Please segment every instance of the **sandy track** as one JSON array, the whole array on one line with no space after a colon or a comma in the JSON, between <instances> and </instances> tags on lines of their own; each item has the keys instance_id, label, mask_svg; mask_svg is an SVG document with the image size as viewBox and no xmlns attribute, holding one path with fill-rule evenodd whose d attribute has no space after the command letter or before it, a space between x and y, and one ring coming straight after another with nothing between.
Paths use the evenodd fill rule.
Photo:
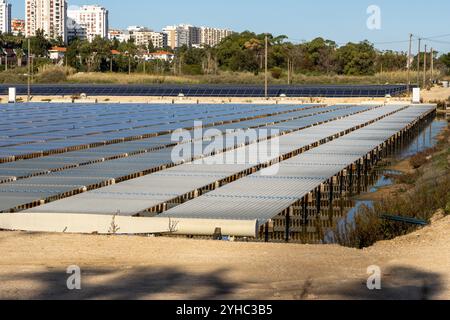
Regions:
<instances>
[{"instance_id":1,"label":"sandy track","mask_svg":"<svg viewBox=\"0 0 450 320\"><path fill-rule=\"evenodd\" d=\"M161 238L89 236L74 235L30 234L16 232L0 232L0 299L104 299L108 298L137 299L324 299L332 298L345 299L375 298L392 299L450 299L450 216L430 226L410 235L391 241L379 243L367 250L357 250L333 246L277 244L238 243ZM381 266L383 273L383 290L374 292L366 289L366 268L371 265ZM82 291L69 291L66 287L66 267L76 264L82 268Z\"/></svg>"}]
</instances>

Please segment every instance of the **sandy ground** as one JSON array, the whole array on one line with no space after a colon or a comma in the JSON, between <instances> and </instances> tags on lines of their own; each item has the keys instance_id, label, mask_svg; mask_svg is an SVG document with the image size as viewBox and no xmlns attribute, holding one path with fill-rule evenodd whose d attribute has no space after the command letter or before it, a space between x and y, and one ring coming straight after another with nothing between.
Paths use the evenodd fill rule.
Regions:
<instances>
[{"instance_id":1,"label":"sandy ground","mask_svg":"<svg viewBox=\"0 0 450 320\"><path fill-rule=\"evenodd\" d=\"M378 243L373 247L363 251L335 246L222 242L216 241L163 238L95 236L44 234L31 234L16 232L0 232L0 299L7 299L178 299L407 299L450 299L450 216L419 231L392 241ZM82 271L82 290L69 292L66 285L68 275L66 271L69 265L79 265ZM372 265L378 265L382 271L382 290L372 291L367 289L367 268Z\"/></svg>"},{"instance_id":2,"label":"sandy ground","mask_svg":"<svg viewBox=\"0 0 450 320\"><path fill-rule=\"evenodd\" d=\"M426 90L422 91L422 96L424 100L425 103L427 103L438 100L448 100L450 97L450 88L434 87L432 89L428 91Z\"/></svg>"}]
</instances>

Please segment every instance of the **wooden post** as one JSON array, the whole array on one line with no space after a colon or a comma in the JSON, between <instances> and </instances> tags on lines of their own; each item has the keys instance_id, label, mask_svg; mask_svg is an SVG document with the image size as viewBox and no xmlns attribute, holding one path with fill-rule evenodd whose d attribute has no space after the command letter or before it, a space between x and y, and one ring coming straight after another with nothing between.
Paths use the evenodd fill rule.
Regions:
<instances>
[{"instance_id":1,"label":"wooden post","mask_svg":"<svg viewBox=\"0 0 450 320\"><path fill-rule=\"evenodd\" d=\"M265 97L268 98L268 37L266 34L265 39Z\"/></svg>"},{"instance_id":2,"label":"wooden post","mask_svg":"<svg viewBox=\"0 0 450 320\"><path fill-rule=\"evenodd\" d=\"M424 89L427 85L427 45L425 45L424 52L424 70L423 79L423 83Z\"/></svg>"}]
</instances>

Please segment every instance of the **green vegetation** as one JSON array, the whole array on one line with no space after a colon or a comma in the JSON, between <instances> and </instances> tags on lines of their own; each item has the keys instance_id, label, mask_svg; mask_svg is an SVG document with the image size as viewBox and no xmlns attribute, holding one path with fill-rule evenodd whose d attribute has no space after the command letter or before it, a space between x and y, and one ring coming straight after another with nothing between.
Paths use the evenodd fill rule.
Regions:
<instances>
[{"instance_id":1,"label":"green vegetation","mask_svg":"<svg viewBox=\"0 0 450 320\"><path fill-rule=\"evenodd\" d=\"M448 128L436 147L416 155L410 161L415 170L411 173L401 175L397 177L393 176L398 182L404 186L398 195L389 195L381 201L375 203L373 207L363 206L356 215L354 222L348 222L343 225L336 226L334 233L336 242L345 246L360 248L368 247L381 240L389 240L416 230L417 226L383 220L381 216L386 214L391 215L415 218L427 221L431 220L435 213L439 210L446 215L450 215L450 145L449 141L450 132Z\"/></svg>"},{"instance_id":2,"label":"green vegetation","mask_svg":"<svg viewBox=\"0 0 450 320\"><path fill-rule=\"evenodd\" d=\"M58 65L74 68L72 73L109 73L108 79L102 79L108 83L121 83L112 76L126 73L152 76L145 79L141 77L130 83L158 83L185 80L189 83L261 83L264 68L265 40L266 34L257 34L247 31L231 35L215 47L195 48L182 47L175 50L168 48L154 48L152 44L148 47L138 46L132 41L120 43L116 40L109 40L97 38L91 43L77 39L68 44L66 56ZM285 36L275 36L267 34L269 40L268 61L271 83L284 83L288 82L300 84L305 83L393 83L406 82L406 70L407 56L405 52L379 51L368 41L339 46L333 41L320 38L300 44L290 43ZM15 72L0 77L0 82L24 82L23 76L26 72L23 68L26 63L28 50L28 41L22 36L14 36L3 33L0 37L0 46L5 49L13 49L17 58L11 66L15 68ZM52 64L48 57L48 50L53 46L62 45L60 40L47 40L39 31L36 36L30 38L30 46L33 57L33 74L37 74L43 65ZM145 61L142 53L162 49L175 53L175 59L171 62L159 60ZM441 55L435 62L436 69L443 74L448 74L450 69L450 53ZM63 76L50 77L44 75L40 81L65 81ZM417 64L419 58L423 65L424 54L414 59L413 69ZM78 82L79 78L69 77L65 80ZM87 77L79 77L90 83L93 79Z\"/></svg>"}]
</instances>

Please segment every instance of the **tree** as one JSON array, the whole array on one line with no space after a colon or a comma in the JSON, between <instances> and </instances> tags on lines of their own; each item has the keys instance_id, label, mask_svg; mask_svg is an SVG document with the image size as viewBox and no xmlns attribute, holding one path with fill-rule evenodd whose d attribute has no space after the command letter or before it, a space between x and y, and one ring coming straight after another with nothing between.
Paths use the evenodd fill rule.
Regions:
<instances>
[{"instance_id":1,"label":"tree","mask_svg":"<svg viewBox=\"0 0 450 320\"><path fill-rule=\"evenodd\" d=\"M377 71L381 70L386 71L397 71L405 69L407 66L407 54L402 52L400 53L389 50L387 51L379 52L376 59L376 69Z\"/></svg>"},{"instance_id":2,"label":"tree","mask_svg":"<svg viewBox=\"0 0 450 320\"><path fill-rule=\"evenodd\" d=\"M377 54L372 44L367 41L365 41L358 43L349 43L346 45L337 49L337 55L338 71L343 74L348 75L371 75L375 73L375 61Z\"/></svg>"},{"instance_id":3,"label":"tree","mask_svg":"<svg viewBox=\"0 0 450 320\"><path fill-rule=\"evenodd\" d=\"M20 67L22 66L22 62L23 58L25 55L25 54L22 48L17 48L16 47L15 52L17 59L17 66Z\"/></svg>"},{"instance_id":4,"label":"tree","mask_svg":"<svg viewBox=\"0 0 450 320\"><path fill-rule=\"evenodd\" d=\"M34 55L38 57L47 57L48 55L48 51L52 46L52 45L46 38L43 31L39 29L39 30L36 31L36 35L32 37L30 37L30 45L33 56ZM28 41L23 41L23 50L28 53Z\"/></svg>"},{"instance_id":5,"label":"tree","mask_svg":"<svg viewBox=\"0 0 450 320\"><path fill-rule=\"evenodd\" d=\"M438 62L444 67L444 71L448 74L450 73L450 53L446 53L448 54L444 54L439 58Z\"/></svg>"},{"instance_id":6,"label":"tree","mask_svg":"<svg viewBox=\"0 0 450 320\"><path fill-rule=\"evenodd\" d=\"M155 47L152 41L149 41L149 43L146 49L149 51L147 52L153 52L155 51Z\"/></svg>"}]
</instances>

